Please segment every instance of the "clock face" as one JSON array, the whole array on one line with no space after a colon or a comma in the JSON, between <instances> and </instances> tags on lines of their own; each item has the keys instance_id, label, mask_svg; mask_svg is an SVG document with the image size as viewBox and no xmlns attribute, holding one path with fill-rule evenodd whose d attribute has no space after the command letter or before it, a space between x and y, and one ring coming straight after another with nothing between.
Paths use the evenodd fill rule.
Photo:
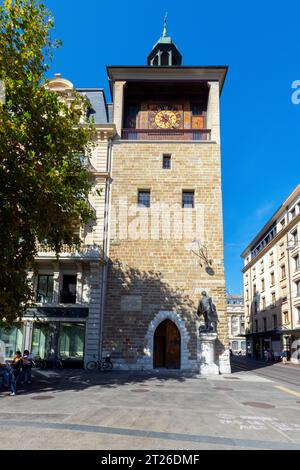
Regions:
<instances>
[{"instance_id":1,"label":"clock face","mask_svg":"<svg viewBox=\"0 0 300 470\"><path fill-rule=\"evenodd\" d=\"M155 114L154 121L157 127L168 129L166 128L172 128L176 127L177 121L177 116L175 112L170 110L162 110Z\"/></svg>"},{"instance_id":2,"label":"clock face","mask_svg":"<svg viewBox=\"0 0 300 470\"><path fill-rule=\"evenodd\" d=\"M169 106L165 105L157 108L156 110L152 115L152 126L157 128L166 129L179 128L181 124L181 112L173 106Z\"/></svg>"}]
</instances>

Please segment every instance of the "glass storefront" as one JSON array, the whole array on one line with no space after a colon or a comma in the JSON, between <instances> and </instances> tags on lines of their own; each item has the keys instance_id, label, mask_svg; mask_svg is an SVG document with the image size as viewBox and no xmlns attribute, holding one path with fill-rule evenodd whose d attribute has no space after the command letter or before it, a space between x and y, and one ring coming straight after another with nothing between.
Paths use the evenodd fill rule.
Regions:
<instances>
[{"instance_id":1,"label":"glass storefront","mask_svg":"<svg viewBox=\"0 0 300 470\"><path fill-rule=\"evenodd\" d=\"M5 359L7 360L12 359L16 351L19 350L23 353L23 325L14 326L9 328L0 328L0 340L4 342L5 346Z\"/></svg>"},{"instance_id":2,"label":"glass storefront","mask_svg":"<svg viewBox=\"0 0 300 470\"><path fill-rule=\"evenodd\" d=\"M85 337L85 322L69 322L49 321L47 322L33 322L33 326L31 342L31 353L33 358L49 359L50 356L57 357L69 363L76 361L80 362L84 360ZM23 353L24 347L25 325L20 325L9 328L0 327L0 341L3 341L5 360L11 359L14 355L15 351L19 350ZM25 337L30 337L28 329Z\"/></svg>"},{"instance_id":3,"label":"glass storefront","mask_svg":"<svg viewBox=\"0 0 300 470\"><path fill-rule=\"evenodd\" d=\"M84 357L85 331L85 323L71 323L61 322L59 327L58 344L58 356L63 360L68 359L82 361Z\"/></svg>"},{"instance_id":4,"label":"glass storefront","mask_svg":"<svg viewBox=\"0 0 300 470\"><path fill-rule=\"evenodd\" d=\"M34 323L33 329L32 340L31 352L33 357L39 357L43 359L46 357L49 351L50 327L49 323Z\"/></svg>"}]
</instances>

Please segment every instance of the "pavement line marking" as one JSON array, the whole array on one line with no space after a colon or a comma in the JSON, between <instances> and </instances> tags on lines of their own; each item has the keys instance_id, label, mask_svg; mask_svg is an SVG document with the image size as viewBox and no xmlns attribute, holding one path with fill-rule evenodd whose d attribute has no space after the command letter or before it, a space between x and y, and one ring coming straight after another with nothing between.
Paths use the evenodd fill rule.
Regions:
<instances>
[{"instance_id":1,"label":"pavement line marking","mask_svg":"<svg viewBox=\"0 0 300 470\"><path fill-rule=\"evenodd\" d=\"M136 437L152 439L171 440L185 442L191 442L222 445L236 447L246 447L260 449L289 450L299 450L300 443L292 442L294 443L286 442L266 441L250 439L244 439L231 437L211 436L203 435L183 434L170 432L148 431L139 429L125 428L120 428L81 424L46 422L48 423L29 421L20 421L12 420L6 421L0 420L0 428L14 428L14 427L58 430L105 434L126 437Z\"/></svg>"},{"instance_id":2,"label":"pavement line marking","mask_svg":"<svg viewBox=\"0 0 300 470\"><path fill-rule=\"evenodd\" d=\"M300 397L300 393L290 389L283 386L277 386L279 385L273 387L275 387L276 388L286 392L287 393L288 393L297 397Z\"/></svg>"}]
</instances>

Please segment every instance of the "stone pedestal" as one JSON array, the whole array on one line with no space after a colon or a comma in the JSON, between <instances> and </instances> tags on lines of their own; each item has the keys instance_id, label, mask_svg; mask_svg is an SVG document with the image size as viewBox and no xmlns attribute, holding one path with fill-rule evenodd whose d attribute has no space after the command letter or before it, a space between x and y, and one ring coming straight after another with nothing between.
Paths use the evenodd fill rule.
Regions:
<instances>
[{"instance_id":1,"label":"stone pedestal","mask_svg":"<svg viewBox=\"0 0 300 470\"><path fill-rule=\"evenodd\" d=\"M217 336L217 333L204 332L199 334L198 343L198 357L200 369L199 371L201 375L214 375L219 374L219 369L216 363L215 354L215 344Z\"/></svg>"},{"instance_id":2,"label":"stone pedestal","mask_svg":"<svg viewBox=\"0 0 300 470\"><path fill-rule=\"evenodd\" d=\"M220 374L229 374L231 373L230 356L229 351L227 348L219 357L219 370Z\"/></svg>"}]
</instances>

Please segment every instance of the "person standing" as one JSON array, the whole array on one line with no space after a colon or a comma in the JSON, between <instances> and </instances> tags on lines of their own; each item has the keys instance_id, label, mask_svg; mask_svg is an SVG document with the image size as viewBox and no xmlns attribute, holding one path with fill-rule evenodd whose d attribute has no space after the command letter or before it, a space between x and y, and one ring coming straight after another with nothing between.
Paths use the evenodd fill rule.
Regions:
<instances>
[{"instance_id":1,"label":"person standing","mask_svg":"<svg viewBox=\"0 0 300 470\"><path fill-rule=\"evenodd\" d=\"M1 360L0 363L0 374L1 384L0 389L1 387L5 387L7 383L8 371L7 365Z\"/></svg>"},{"instance_id":2,"label":"person standing","mask_svg":"<svg viewBox=\"0 0 300 470\"><path fill-rule=\"evenodd\" d=\"M22 370L22 355L20 351L16 351L15 356L13 360L10 365L10 383L11 391L10 396L16 396L17 380Z\"/></svg>"},{"instance_id":3,"label":"person standing","mask_svg":"<svg viewBox=\"0 0 300 470\"><path fill-rule=\"evenodd\" d=\"M30 352L28 350L24 350L22 361L23 362L22 367L22 379L25 383L30 384L31 382L31 377L32 361Z\"/></svg>"}]
</instances>

